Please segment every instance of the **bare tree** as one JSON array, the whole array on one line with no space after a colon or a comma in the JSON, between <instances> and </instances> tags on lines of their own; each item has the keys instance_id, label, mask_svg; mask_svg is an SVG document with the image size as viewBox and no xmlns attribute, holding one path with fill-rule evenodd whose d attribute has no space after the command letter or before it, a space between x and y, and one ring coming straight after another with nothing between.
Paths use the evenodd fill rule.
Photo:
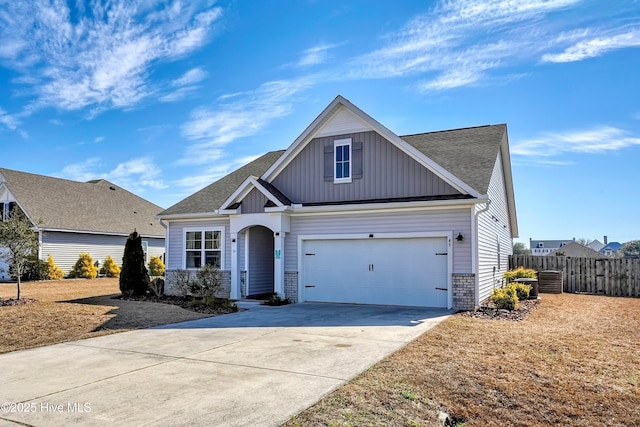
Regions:
<instances>
[{"instance_id":1,"label":"bare tree","mask_svg":"<svg viewBox=\"0 0 640 427\"><path fill-rule=\"evenodd\" d=\"M8 264L10 269L17 277L17 299L21 299L21 278L24 272L24 268L29 261L30 257L37 256L38 250L38 238L37 234L33 229L31 223L19 209L14 207L10 213L8 218L0 222L0 249L0 258Z\"/></svg>"}]
</instances>

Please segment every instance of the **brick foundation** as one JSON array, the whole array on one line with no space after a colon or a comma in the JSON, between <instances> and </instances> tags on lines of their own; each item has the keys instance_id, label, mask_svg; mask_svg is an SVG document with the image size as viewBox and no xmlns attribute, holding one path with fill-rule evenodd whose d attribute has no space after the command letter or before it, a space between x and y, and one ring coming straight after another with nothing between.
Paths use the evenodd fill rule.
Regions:
<instances>
[{"instance_id":1,"label":"brick foundation","mask_svg":"<svg viewBox=\"0 0 640 427\"><path fill-rule=\"evenodd\" d=\"M285 271L284 276L284 287L285 297L290 299L292 303L298 302L298 271Z\"/></svg>"},{"instance_id":2,"label":"brick foundation","mask_svg":"<svg viewBox=\"0 0 640 427\"><path fill-rule=\"evenodd\" d=\"M245 298L246 296L246 288L247 272L246 270L242 270L241 272L240 270L240 286L241 298Z\"/></svg>"},{"instance_id":3,"label":"brick foundation","mask_svg":"<svg viewBox=\"0 0 640 427\"><path fill-rule=\"evenodd\" d=\"M452 300L454 310L475 310L475 274L464 274L456 273L452 275L452 287L453 289Z\"/></svg>"}]
</instances>

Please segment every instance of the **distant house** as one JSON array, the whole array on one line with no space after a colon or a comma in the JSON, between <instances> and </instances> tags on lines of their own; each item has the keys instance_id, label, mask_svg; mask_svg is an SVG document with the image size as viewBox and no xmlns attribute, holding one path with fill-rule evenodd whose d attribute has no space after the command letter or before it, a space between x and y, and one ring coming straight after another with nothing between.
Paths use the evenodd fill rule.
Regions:
<instances>
[{"instance_id":1,"label":"distant house","mask_svg":"<svg viewBox=\"0 0 640 427\"><path fill-rule=\"evenodd\" d=\"M598 252L603 248L605 247L605 244L601 243L599 240L595 239L586 246L593 250Z\"/></svg>"},{"instance_id":2,"label":"distant house","mask_svg":"<svg viewBox=\"0 0 640 427\"><path fill-rule=\"evenodd\" d=\"M156 217L162 208L106 180L80 182L50 177L0 168L0 220L6 219L12 209L19 208L32 223L39 234L40 248L39 258L45 260L50 254L58 266L67 273L71 270L81 252L89 253L95 261L102 261L109 255L120 265L127 236L135 229L141 235L147 261L150 256L163 256L165 249L164 228ZM0 265L0 279L9 279L7 265Z\"/></svg>"},{"instance_id":3,"label":"distant house","mask_svg":"<svg viewBox=\"0 0 640 427\"><path fill-rule=\"evenodd\" d=\"M232 299L275 292L294 301L425 306L471 309L488 296L508 266L508 257L512 252L512 238L518 234L506 124L398 136L343 97L337 96L286 150L269 152L165 210L159 216L167 225L167 271L185 269L194 271L208 263L222 268L225 287Z\"/></svg>"},{"instance_id":4,"label":"distant house","mask_svg":"<svg viewBox=\"0 0 640 427\"><path fill-rule=\"evenodd\" d=\"M602 255L603 254L608 257L613 256L619 251L622 246L622 244L618 242L609 242L599 251Z\"/></svg>"},{"instance_id":5,"label":"distant house","mask_svg":"<svg viewBox=\"0 0 640 427\"><path fill-rule=\"evenodd\" d=\"M536 240L530 239L530 246L531 254L535 256L544 256L549 255L573 241L573 239L559 240Z\"/></svg>"},{"instance_id":6,"label":"distant house","mask_svg":"<svg viewBox=\"0 0 640 427\"><path fill-rule=\"evenodd\" d=\"M606 256L590 248L575 241L570 241L565 245L551 253L551 254L547 256L563 256L581 258L606 258Z\"/></svg>"}]
</instances>

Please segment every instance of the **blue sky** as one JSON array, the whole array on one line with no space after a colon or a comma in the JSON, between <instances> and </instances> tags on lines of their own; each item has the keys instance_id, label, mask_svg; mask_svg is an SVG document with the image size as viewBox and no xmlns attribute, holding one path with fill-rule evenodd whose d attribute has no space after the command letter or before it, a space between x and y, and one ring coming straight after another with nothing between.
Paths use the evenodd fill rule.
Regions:
<instances>
[{"instance_id":1,"label":"blue sky","mask_svg":"<svg viewBox=\"0 0 640 427\"><path fill-rule=\"evenodd\" d=\"M508 124L520 234L519 240L609 237L610 242L640 239L638 185L640 181L640 1L634 0L608 2L593 0L337 1L333 0L281 1L110 1L0 1L0 167L77 180L106 178L166 208L264 152L287 147L337 94L341 94L398 135L498 123Z\"/></svg>"}]
</instances>

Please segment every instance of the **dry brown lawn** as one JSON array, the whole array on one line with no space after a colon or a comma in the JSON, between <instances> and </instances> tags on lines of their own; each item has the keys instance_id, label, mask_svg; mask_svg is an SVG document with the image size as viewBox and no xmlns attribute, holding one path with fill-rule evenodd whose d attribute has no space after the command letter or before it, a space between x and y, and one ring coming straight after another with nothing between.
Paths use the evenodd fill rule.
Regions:
<instances>
[{"instance_id":1,"label":"dry brown lawn","mask_svg":"<svg viewBox=\"0 0 640 427\"><path fill-rule=\"evenodd\" d=\"M120 294L118 279L101 278L92 280L73 280L30 282L22 284L22 297L37 299L35 303L20 305L0 307L0 353L86 338L135 329L211 316L186 310L174 305L113 299L113 296ZM16 298L16 284L2 283L0 287L0 295L3 299Z\"/></svg>"},{"instance_id":2,"label":"dry brown lawn","mask_svg":"<svg viewBox=\"0 0 640 427\"><path fill-rule=\"evenodd\" d=\"M466 419L466 426L640 426L640 299L565 294L559 295L543 294L541 303L525 320L518 322L472 318L455 315L419 338L400 351L392 355L288 422L286 426L443 426L437 420L437 413L441 408L461 420Z\"/></svg>"}]
</instances>

